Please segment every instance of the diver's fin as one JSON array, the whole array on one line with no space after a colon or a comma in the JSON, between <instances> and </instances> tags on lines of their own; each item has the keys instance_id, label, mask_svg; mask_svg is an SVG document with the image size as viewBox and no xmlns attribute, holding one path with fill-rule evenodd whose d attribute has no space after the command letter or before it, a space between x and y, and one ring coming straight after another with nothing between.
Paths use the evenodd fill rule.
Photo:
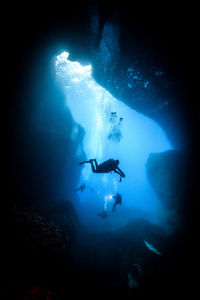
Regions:
<instances>
[{"instance_id":1,"label":"diver's fin","mask_svg":"<svg viewBox=\"0 0 200 300\"><path fill-rule=\"evenodd\" d=\"M154 246L150 244L146 241L144 239L144 242L148 249L153 252L157 254L158 255L162 255L162 253L161 253L155 248L154 247Z\"/></svg>"},{"instance_id":2,"label":"diver's fin","mask_svg":"<svg viewBox=\"0 0 200 300\"><path fill-rule=\"evenodd\" d=\"M82 161L84 162L80 162L79 165L86 164L84 163L89 163L89 161Z\"/></svg>"}]
</instances>

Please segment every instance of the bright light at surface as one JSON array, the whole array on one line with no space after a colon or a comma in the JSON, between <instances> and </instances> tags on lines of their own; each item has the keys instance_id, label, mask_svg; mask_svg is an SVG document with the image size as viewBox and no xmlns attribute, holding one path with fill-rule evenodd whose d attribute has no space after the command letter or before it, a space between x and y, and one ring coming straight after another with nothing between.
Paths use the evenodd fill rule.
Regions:
<instances>
[{"instance_id":1,"label":"bright light at surface","mask_svg":"<svg viewBox=\"0 0 200 300\"><path fill-rule=\"evenodd\" d=\"M57 56L56 67L56 72L57 76L62 83L66 97L66 104L69 108L73 117L74 121L83 127L85 132L83 143L83 149L87 159L96 158L99 163L110 158L119 159L120 163L119 166L126 176L120 183L118 174L96 174L92 173L90 164L83 165L79 184L84 183L92 187L95 192L93 193L86 191L80 194L80 200L83 206L84 216L91 224L98 224L109 229L114 229L124 225L139 214L153 222L157 223L161 223L166 213L165 209L153 190L148 181L146 175L145 164L150 153L166 151L172 148L163 131L153 120L138 113L114 97L94 80L91 74L91 65L87 66L83 66L79 63L68 60L69 53L65 52ZM107 206L107 201L110 195L115 195L117 192L121 194L123 203L114 215L108 217L103 226L96 214ZM72 134L74 140L76 128ZM108 198L104 203L106 194ZM84 157L79 157L80 162ZM79 141L80 146L83 141Z\"/></svg>"},{"instance_id":2,"label":"bright light at surface","mask_svg":"<svg viewBox=\"0 0 200 300\"><path fill-rule=\"evenodd\" d=\"M57 55L57 60L56 65L58 62L58 64L63 61L67 60L69 56L69 53L65 51L63 52L58 56Z\"/></svg>"},{"instance_id":3,"label":"bright light at surface","mask_svg":"<svg viewBox=\"0 0 200 300\"><path fill-rule=\"evenodd\" d=\"M56 72L59 77L63 79L67 87L68 83L70 86L70 82L68 80L68 82L64 80L65 78L66 72L67 72L71 82L72 84L74 81L75 85L77 82L84 81L87 77L91 76L91 65L86 66L82 66L80 63L76 62L72 62L68 60L69 54L70 53L64 52L61 55L57 56L56 65ZM65 72L62 71L65 70Z\"/></svg>"}]
</instances>

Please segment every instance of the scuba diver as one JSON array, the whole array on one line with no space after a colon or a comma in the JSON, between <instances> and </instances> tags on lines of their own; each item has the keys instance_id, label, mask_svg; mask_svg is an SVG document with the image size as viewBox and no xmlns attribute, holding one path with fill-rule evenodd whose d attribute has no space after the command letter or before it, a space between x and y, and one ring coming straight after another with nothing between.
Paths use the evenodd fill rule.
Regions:
<instances>
[{"instance_id":1,"label":"scuba diver","mask_svg":"<svg viewBox=\"0 0 200 300\"><path fill-rule=\"evenodd\" d=\"M83 191L86 187L86 185L85 184L81 184L80 187L75 189L74 192L80 191L83 192Z\"/></svg>"},{"instance_id":2,"label":"scuba diver","mask_svg":"<svg viewBox=\"0 0 200 300\"><path fill-rule=\"evenodd\" d=\"M108 173L113 171L118 174L120 175L120 183L122 177L125 177L125 175L122 171L118 166L119 164L119 160L109 159L100 164L97 163L96 159L91 159L88 161L80 162L79 165L85 164L86 163L90 163L92 168L92 171L95 173Z\"/></svg>"},{"instance_id":3,"label":"scuba diver","mask_svg":"<svg viewBox=\"0 0 200 300\"><path fill-rule=\"evenodd\" d=\"M114 212L115 210L116 212L116 207L117 205L121 205L122 203L122 198L121 194L117 193L116 196L113 196L109 195L105 196L105 200L104 209L103 211L98 213L97 215L101 217L102 218L106 218L109 214ZM108 209L107 208L107 201L110 201L107 199L111 199L114 198L115 200L115 201L112 207L112 210Z\"/></svg>"},{"instance_id":4,"label":"scuba diver","mask_svg":"<svg viewBox=\"0 0 200 300\"><path fill-rule=\"evenodd\" d=\"M81 191L82 193L84 189L88 188L92 191L90 192L94 192L94 189L90 187L85 185L85 183L83 184L81 184L80 187L75 189L74 192Z\"/></svg>"},{"instance_id":5,"label":"scuba diver","mask_svg":"<svg viewBox=\"0 0 200 300\"><path fill-rule=\"evenodd\" d=\"M115 201L112 208L112 212L114 212L116 210L116 206L119 204L120 206L122 203L122 197L118 192L115 197L114 195L113 197L115 200Z\"/></svg>"}]
</instances>

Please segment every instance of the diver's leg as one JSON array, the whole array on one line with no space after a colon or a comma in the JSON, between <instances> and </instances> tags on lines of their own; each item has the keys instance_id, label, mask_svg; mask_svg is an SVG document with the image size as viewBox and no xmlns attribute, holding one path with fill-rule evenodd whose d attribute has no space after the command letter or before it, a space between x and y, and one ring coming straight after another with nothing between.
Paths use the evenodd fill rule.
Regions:
<instances>
[{"instance_id":1,"label":"diver's leg","mask_svg":"<svg viewBox=\"0 0 200 300\"><path fill-rule=\"evenodd\" d=\"M92 158L89 162L91 163L91 167L93 172L96 173L97 172L97 168L96 170L95 167L98 166L95 158L94 160ZM95 166L94 166L93 161L96 161L95 162Z\"/></svg>"},{"instance_id":2,"label":"diver's leg","mask_svg":"<svg viewBox=\"0 0 200 300\"><path fill-rule=\"evenodd\" d=\"M96 160L97 159L92 160L95 162L96 171L99 167L99 166Z\"/></svg>"},{"instance_id":3,"label":"diver's leg","mask_svg":"<svg viewBox=\"0 0 200 300\"><path fill-rule=\"evenodd\" d=\"M80 162L79 165L86 164L84 163L89 163L91 161L82 161L84 162Z\"/></svg>"},{"instance_id":4,"label":"diver's leg","mask_svg":"<svg viewBox=\"0 0 200 300\"><path fill-rule=\"evenodd\" d=\"M97 173L98 167L99 167L97 162L96 159L91 159L88 161L84 161L79 163L79 165L85 164L86 163L90 163L92 168L92 171ZM93 163L93 162L95 162L95 167ZM96 166L96 170L95 168Z\"/></svg>"},{"instance_id":5,"label":"diver's leg","mask_svg":"<svg viewBox=\"0 0 200 300\"><path fill-rule=\"evenodd\" d=\"M91 160L80 162L79 165L81 165L87 163L91 163L92 161L96 161L96 159L89 159Z\"/></svg>"}]
</instances>

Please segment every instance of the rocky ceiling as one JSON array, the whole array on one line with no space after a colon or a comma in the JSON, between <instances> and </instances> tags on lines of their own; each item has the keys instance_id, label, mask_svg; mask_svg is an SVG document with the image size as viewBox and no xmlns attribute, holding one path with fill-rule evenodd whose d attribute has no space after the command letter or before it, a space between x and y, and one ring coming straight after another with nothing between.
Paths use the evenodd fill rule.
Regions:
<instances>
[{"instance_id":1,"label":"rocky ceiling","mask_svg":"<svg viewBox=\"0 0 200 300\"><path fill-rule=\"evenodd\" d=\"M23 106L23 96L17 96L27 83L27 79L39 55L55 44L52 54L67 46L70 51L72 59L77 59L84 62L92 61L94 72L94 76L98 82L108 89L113 95L122 100L138 111L156 120L165 130L174 146L180 148L190 148L195 139L196 118L194 116L196 112L194 68L195 64L195 17L193 9L183 5L178 7L174 5L160 6L149 4L147 6L134 3L131 6L129 1L109 1L109 5L106 1L85 1L79 4L68 3L63 7L59 5L53 7L23 6L12 7L8 12L5 24L6 41L3 48L8 54L7 64L11 63L8 74L8 81L12 86L12 90L9 89L10 100L9 105L9 111L16 111L20 102ZM111 58L106 67L102 59L106 47ZM109 39L110 30L113 30L113 38Z\"/></svg>"}]
</instances>

